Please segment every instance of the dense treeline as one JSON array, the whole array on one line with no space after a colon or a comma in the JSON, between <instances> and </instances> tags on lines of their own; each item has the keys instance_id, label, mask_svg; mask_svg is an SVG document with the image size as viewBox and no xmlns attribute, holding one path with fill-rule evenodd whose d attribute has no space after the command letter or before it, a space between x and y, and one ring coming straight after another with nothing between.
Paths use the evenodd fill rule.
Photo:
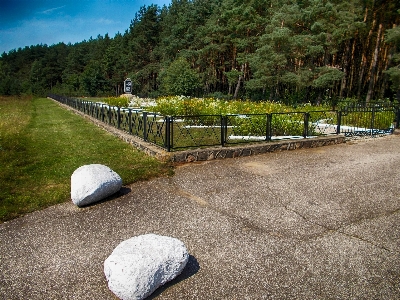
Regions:
<instances>
[{"instance_id":1,"label":"dense treeline","mask_svg":"<svg viewBox=\"0 0 400 300\"><path fill-rule=\"evenodd\" d=\"M173 0L168 7L149 6L141 8L134 17L129 28L122 34L118 33L113 39L107 35L74 44L38 45L3 53L0 60L0 94L17 94L24 93L43 94L49 91L75 96L118 95L123 92L123 80L128 77L132 79L134 94L153 97L170 94L280 100L287 102L319 102L324 100L351 97L365 100L400 97L400 2L396 0Z\"/></svg>"}]
</instances>

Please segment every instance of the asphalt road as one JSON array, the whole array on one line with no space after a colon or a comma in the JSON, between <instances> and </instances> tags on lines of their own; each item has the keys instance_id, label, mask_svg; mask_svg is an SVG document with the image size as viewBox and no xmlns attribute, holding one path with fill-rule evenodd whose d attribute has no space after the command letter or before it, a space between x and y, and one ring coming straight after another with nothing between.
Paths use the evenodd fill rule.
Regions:
<instances>
[{"instance_id":1,"label":"asphalt road","mask_svg":"<svg viewBox=\"0 0 400 300\"><path fill-rule=\"evenodd\" d=\"M318 148L272 153L256 156L221 160L178 166L175 176L137 183L125 188L118 197L86 208L78 208L70 202L48 208L0 225L0 299L117 299L108 289L103 270L103 262L120 242L134 236L151 233L176 237L185 243L191 256L188 264L182 274L173 281L155 292L150 298L161 299L400 299L400 134L387 137Z\"/></svg>"}]
</instances>

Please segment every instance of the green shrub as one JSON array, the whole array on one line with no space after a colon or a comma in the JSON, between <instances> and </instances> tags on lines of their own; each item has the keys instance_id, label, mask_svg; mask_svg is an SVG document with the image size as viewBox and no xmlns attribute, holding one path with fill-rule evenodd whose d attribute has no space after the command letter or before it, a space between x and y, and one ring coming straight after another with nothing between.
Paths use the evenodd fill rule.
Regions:
<instances>
[{"instance_id":1,"label":"green shrub","mask_svg":"<svg viewBox=\"0 0 400 300\"><path fill-rule=\"evenodd\" d=\"M372 114L370 110L366 111L358 111L343 113L342 118L341 124L344 125L357 127L364 128L383 129L387 129L391 127L395 119L395 112L391 110L378 110L374 113L374 117L372 120Z\"/></svg>"},{"instance_id":2,"label":"green shrub","mask_svg":"<svg viewBox=\"0 0 400 300\"><path fill-rule=\"evenodd\" d=\"M122 97L109 97L104 99L103 98L103 103L104 102L111 106L124 107L128 107L129 103L129 102L128 98Z\"/></svg>"},{"instance_id":3,"label":"green shrub","mask_svg":"<svg viewBox=\"0 0 400 300\"><path fill-rule=\"evenodd\" d=\"M272 135L282 136L286 136L291 135L299 136L303 135L304 127L304 113L295 113L291 114L272 114Z\"/></svg>"}]
</instances>

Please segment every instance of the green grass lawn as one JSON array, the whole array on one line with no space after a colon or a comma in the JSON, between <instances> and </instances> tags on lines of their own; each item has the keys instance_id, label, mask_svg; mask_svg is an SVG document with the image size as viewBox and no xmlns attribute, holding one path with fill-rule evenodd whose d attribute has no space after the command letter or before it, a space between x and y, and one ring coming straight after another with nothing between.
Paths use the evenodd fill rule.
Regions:
<instances>
[{"instance_id":1,"label":"green grass lawn","mask_svg":"<svg viewBox=\"0 0 400 300\"><path fill-rule=\"evenodd\" d=\"M17 97L0 97L0 222L6 221L32 211L44 208L57 203L70 201L70 178L75 169L83 165L96 163L107 165L121 176L125 185L137 181L172 173L170 166L144 154L90 123L86 120L62 108L52 100L41 98Z\"/></svg>"}]
</instances>

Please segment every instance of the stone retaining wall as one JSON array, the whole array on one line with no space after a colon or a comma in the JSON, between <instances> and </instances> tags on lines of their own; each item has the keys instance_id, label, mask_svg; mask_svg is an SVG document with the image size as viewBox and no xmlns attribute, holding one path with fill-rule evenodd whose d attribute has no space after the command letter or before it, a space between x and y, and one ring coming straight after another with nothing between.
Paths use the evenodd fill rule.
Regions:
<instances>
[{"instance_id":1,"label":"stone retaining wall","mask_svg":"<svg viewBox=\"0 0 400 300\"><path fill-rule=\"evenodd\" d=\"M225 147L220 146L212 148L198 149L170 152L166 151L160 147L149 143L138 137L129 134L81 112L71 107L53 100L63 107L89 120L99 127L100 127L117 137L149 155L154 157L161 161L168 162L168 161L176 163L204 161L218 159L232 158L241 157L286 150L292 150L306 148L313 148L343 143L347 141L344 135L337 135L313 138L297 140L285 140L274 142L262 142L255 144L243 144L235 146Z\"/></svg>"},{"instance_id":2,"label":"stone retaining wall","mask_svg":"<svg viewBox=\"0 0 400 300\"><path fill-rule=\"evenodd\" d=\"M217 159L231 158L255 155L286 150L292 150L306 148L312 148L343 143L346 141L345 137L341 135L337 136L327 137L321 137L309 139L293 140L288 140L276 142L267 142L249 145L247 144L238 146L209 148L205 149L186 150L172 153L171 161L176 162L190 162L203 161Z\"/></svg>"}]
</instances>

